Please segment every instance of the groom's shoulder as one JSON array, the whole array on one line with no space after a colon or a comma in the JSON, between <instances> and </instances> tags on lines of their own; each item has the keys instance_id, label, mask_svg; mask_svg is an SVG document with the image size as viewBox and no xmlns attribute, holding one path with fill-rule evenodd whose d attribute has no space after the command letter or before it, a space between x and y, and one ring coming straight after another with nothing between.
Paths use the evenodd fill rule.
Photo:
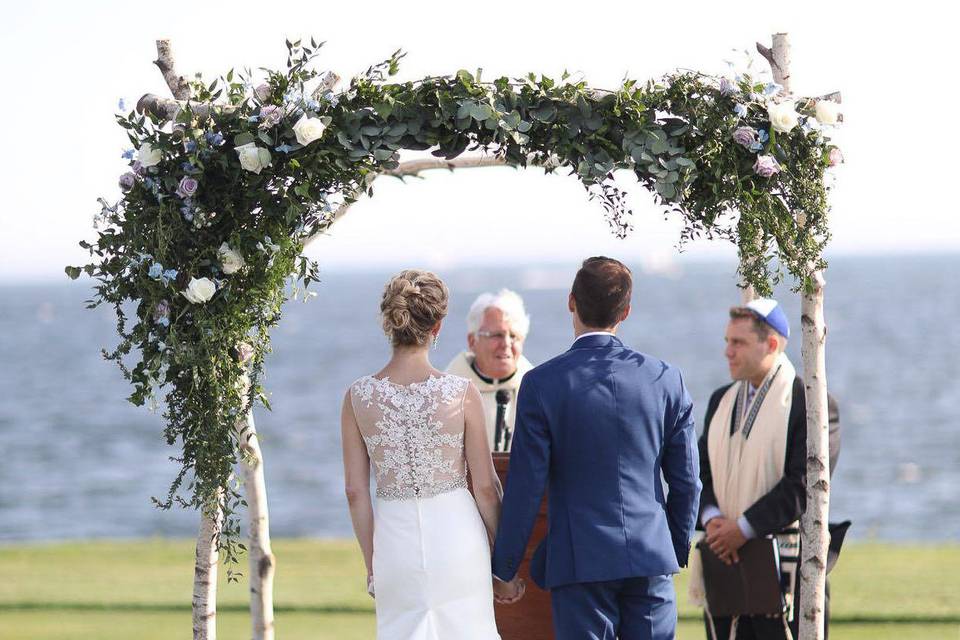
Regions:
<instances>
[{"instance_id":1,"label":"groom's shoulder","mask_svg":"<svg viewBox=\"0 0 960 640\"><path fill-rule=\"evenodd\" d=\"M622 348L624 353L617 358L628 362L638 369L657 376L666 376L670 377L680 375L680 368L661 358L651 354L633 349L626 345Z\"/></svg>"},{"instance_id":2,"label":"groom's shoulder","mask_svg":"<svg viewBox=\"0 0 960 640\"><path fill-rule=\"evenodd\" d=\"M524 380L541 378L563 369L569 363L571 351L568 351L557 355L533 367L524 374Z\"/></svg>"}]
</instances>

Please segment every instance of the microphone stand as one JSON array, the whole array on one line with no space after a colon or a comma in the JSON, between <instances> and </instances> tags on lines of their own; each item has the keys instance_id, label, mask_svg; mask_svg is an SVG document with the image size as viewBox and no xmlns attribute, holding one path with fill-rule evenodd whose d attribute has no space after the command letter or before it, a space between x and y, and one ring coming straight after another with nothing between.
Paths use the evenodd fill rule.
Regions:
<instances>
[{"instance_id":1,"label":"microphone stand","mask_svg":"<svg viewBox=\"0 0 960 640\"><path fill-rule=\"evenodd\" d=\"M493 451L504 452L508 450L511 435L505 421L506 413L506 409L510 399L510 393L504 389L501 389L496 392L496 397L497 409Z\"/></svg>"}]
</instances>

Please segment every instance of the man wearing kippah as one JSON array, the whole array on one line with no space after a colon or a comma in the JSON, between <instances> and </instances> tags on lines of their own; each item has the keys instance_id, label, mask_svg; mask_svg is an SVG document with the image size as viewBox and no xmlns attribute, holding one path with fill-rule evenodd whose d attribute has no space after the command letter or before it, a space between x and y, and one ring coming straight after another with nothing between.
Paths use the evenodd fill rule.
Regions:
<instances>
[{"instance_id":1,"label":"man wearing kippah","mask_svg":"<svg viewBox=\"0 0 960 640\"><path fill-rule=\"evenodd\" d=\"M731 309L725 336L727 365L734 382L716 390L709 400L699 446L702 492L698 525L705 530L705 544L726 564L739 562L738 551L751 538L776 536L779 546L782 588L787 609L783 617L748 616L724 617L705 615L708 637L717 640L778 640L797 637L799 616L794 614L793 604L799 601L799 519L805 508L806 432L807 423L804 385L784 352L791 332L787 318L777 301L761 298ZM691 560L690 599L705 607L705 593L698 549ZM834 467L839 450L839 426L836 400L828 395L830 434L830 472Z\"/></svg>"}]
</instances>

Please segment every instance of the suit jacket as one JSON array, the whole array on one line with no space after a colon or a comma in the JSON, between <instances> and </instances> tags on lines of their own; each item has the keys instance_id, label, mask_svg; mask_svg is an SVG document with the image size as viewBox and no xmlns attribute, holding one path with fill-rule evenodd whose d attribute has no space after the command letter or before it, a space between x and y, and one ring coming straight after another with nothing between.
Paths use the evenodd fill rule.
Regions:
<instances>
[{"instance_id":1,"label":"suit jacket","mask_svg":"<svg viewBox=\"0 0 960 640\"><path fill-rule=\"evenodd\" d=\"M686 565L698 507L700 487L692 404L679 370L657 359L625 347L618 337L594 334L578 339L569 351L529 371L522 381L509 471L492 561L494 574L507 581L518 571L546 488L548 492L548 534L538 550L531 571L534 581L544 589L567 584L670 574ZM661 477L666 480L670 491L665 494Z\"/></svg>"},{"instance_id":2,"label":"suit jacket","mask_svg":"<svg viewBox=\"0 0 960 640\"><path fill-rule=\"evenodd\" d=\"M784 476L779 483L743 513L758 537L778 533L800 518L806 503L806 444L807 422L804 387L802 379L798 375L794 380L791 409L788 417L787 444L785 455ZM699 450L702 486L701 513L698 517L698 528L702 528L700 517L704 508L717 505L714 489L708 450L708 437L711 421L722 397L731 385L729 384L716 390L709 400L705 418L703 432L699 440ZM834 397L828 394L830 473L834 470L840 447L840 431L838 406Z\"/></svg>"}]
</instances>

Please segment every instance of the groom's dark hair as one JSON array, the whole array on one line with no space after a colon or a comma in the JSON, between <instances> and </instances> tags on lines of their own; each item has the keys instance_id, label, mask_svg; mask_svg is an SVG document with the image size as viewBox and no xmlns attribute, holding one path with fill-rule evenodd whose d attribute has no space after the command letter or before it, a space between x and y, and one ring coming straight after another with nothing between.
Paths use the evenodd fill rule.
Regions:
<instances>
[{"instance_id":1,"label":"groom's dark hair","mask_svg":"<svg viewBox=\"0 0 960 640\"><path fill-rule=\"evenodd\" d=\"M572 291L576 306L576 311L582 323L589 327L604 328L614 326L630 302L632 291L632 278L630 270L623 263L611 258L601 256L585 259L577 273L573 282Z\"/></svg>"}]
</instances>

